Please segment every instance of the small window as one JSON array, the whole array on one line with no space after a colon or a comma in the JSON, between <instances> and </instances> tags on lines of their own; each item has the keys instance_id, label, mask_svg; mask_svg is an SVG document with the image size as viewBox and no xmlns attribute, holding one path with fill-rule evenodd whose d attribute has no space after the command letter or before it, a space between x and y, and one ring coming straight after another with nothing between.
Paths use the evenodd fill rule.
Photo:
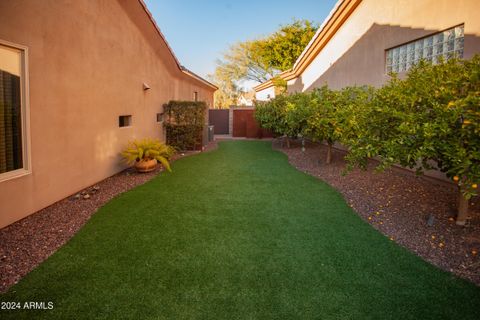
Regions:
<instances>
[{"instance_id":1,"label":"small window","mask_svg":"<svg viewBox=\"0 0 480 320\"><path fill-rule=\"evenodd\" d=\"M28 114L27 105L26 62L26 48L22 48L9 44L3 45L0 41L0 146L0 180L4 180L29 173L29 158L27 145L28 139L28 123L27 118Z\"/></svg>"},{"instance_id":2,"label":"small window","mask_svg":"<svg viewBox=\"0 0 480 320\"><path fill-rule=\"evenodd\" d=\"M132 122L132 116L130 115L121 115L123 116L119 116L119 127L127 127L131 126Z\"/></svg>"},{"instance_id":3,"label":"small window","mask_svg":"<svg viewBox=\"0 0 480 320\"><path fill-rule=\"evenodd\" d=\"M198 92L195 91L194 94L194 100L195 102L198 101Z\"/></svg>"},{"instance_id":4,"label":"small window","mask_svg":"<svg viewBox=\"0 0 480 320\"><path fill-rule=\"evenodd\" d=\"M395 72L405 72L422 59L433 63L437 63L442 59L445 61L454 57L459 58L463 58L464 48L464 26L462 25L440 32L431 35L390 49L386 50L386 73Z\"/></svg>"},{"instance_id":5,"label":"small window","mask_svg":"<svg viewBox=\"0 0 480 320\"><path fill-rule=\"evenodd\" d=\"M157 112L156 117L157 122L163 122L164 120L164 113L158 113Z\"/></svg>"}]
</instances>

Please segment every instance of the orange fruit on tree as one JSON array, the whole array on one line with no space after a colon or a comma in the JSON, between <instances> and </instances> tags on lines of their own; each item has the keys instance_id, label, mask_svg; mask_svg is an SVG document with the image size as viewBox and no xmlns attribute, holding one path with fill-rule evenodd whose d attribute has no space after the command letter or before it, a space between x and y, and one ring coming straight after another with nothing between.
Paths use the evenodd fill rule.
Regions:
<instances>
[{"instance_id":1,"label":"orange fruit on tree","mask_svg":"<svg viewBox=\"0 0 480 320\"><path fill-rule=\"evenodd\" d=\"M477 189L478 185L476 184L472 184L472 187L473 189Z\"/></svg>"},{"instance_id":2,"label":"orange fruit on tree","mask_svg":"<svg viewBox=\"0 0 480 320\"><path fill-rule=\"evenodd\" d=\"M459 177L458 176L454 176L453 179L455 181L459 181Z\"/></svg>"}]
</instances>

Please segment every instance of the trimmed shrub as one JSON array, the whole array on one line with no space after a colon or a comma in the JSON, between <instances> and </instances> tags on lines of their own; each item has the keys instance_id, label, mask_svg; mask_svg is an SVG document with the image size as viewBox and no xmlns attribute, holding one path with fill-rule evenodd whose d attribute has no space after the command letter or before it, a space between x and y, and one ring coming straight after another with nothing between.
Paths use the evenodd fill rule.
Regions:
<instances>
[{"instance_id":1,"label":"trimmed shrub","mask_svg":"<svg viewBox=\"0 0 480 320\"><path fill-rule=\"evenodd\" d=\"M172 146L179 150L195 150L202 147L202 142L203 130L205 123L205 118L207 106L204 101L193 102L195 101L170 101L168 104L164 105L164 111L166 116L165 123L167 144Z\"/></svg>"}]
</instances>

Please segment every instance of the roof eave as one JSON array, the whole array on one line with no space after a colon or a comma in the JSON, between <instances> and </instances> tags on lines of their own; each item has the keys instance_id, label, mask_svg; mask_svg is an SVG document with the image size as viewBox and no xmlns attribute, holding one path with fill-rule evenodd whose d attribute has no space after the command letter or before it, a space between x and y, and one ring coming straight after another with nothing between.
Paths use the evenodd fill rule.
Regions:
<instances>
[{"instance_id":1,"label":"roof eave","mask_svg":"<svg viewBox=\"0 0 480 320\"><path fill-rule=\"evenodd\" d=\"M218 87L210 82L199 76L193 72L189 70L183 66L181 66L181 71L185 74L201 82L205 85L215 90L218 90Z\"/></svg>"}]
</instances>

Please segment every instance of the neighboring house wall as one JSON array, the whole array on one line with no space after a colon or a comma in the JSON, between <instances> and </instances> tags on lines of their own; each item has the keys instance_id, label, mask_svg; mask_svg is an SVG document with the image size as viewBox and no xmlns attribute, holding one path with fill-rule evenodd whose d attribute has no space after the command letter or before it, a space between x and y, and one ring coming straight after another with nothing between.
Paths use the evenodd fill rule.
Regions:
<instances>
[{"instance_id":1,"label":"neighboring house wall","mask_svg":"<svg viewBox=\"0 0 480 320\"><path fill-rule=\"evenodd\" d=\"M256 100L259 101L267 101L275 97L275 91L274 87L270 87L263 90L256 92Z\"/></svg>"},{"instance_id":2,"label":"neighboring house wall","mask_svg":"<svg viewBox=\"0 0 480 320\"><path fill-rule=\"evenodd\" d=\"M385 50L464 23L464 58L469 59L476 53L480 53L480 19L478 18L479 4L478 0L451 1L447 0L363 0L335 34L299 77L288 82L288 92L295 92L304 91L327 84L332 88L336 89L352 85L369 85L380 86L388 80L385 67Z\"/></svg>"},{"instance_id":3,"label":"neighboring house wall","mask_svg":"<svg viewBox=\"0 0 480 320\"><path fill-rule=\"evenodd\" d=\"M253 106L253 101L250 99L248 99L243 96L241 96L237 101L238 105L241 106L249 106L247 107Z\"/></svg>"},{"instance_id":4,"label":"neighboring house wall","mask_svg":"<svg viewBox=\"0 0 480 320\"><path fill-rule=\"evenodd\" d=\"M0 227L5 226L124 169L119 153L129 140L148 137L164 140L162 123L156 123L156 114L163 112L163 105L172 99L183 100L192 100L195 91L200 99L213 106L213 93L215 89L181 71L178 64L139 1L133 0L63 1L41 0L0 1L0 41L6 41L28 47L28 77L29 83L30 144L31 174L3 181L0 174ZM119 115L132 115L132 126L119 128ZM143 83L147 83L151 89L143 91Z\"/></svg>"}]
</instances>

